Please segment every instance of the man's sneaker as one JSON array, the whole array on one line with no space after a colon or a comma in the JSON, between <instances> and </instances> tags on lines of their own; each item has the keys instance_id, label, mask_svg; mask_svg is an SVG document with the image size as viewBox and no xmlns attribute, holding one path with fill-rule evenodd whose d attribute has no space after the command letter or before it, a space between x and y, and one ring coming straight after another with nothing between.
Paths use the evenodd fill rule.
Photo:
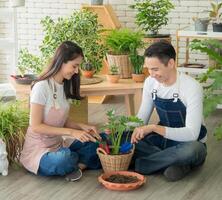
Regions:
<instances>
[{"instance_id":1,"label":"man's sneaker","mask_svg":"<svg viewBox=\"0 0 222 200\"><path fill-rule=\"evenodd\" d=\"M65 179L68 181L72 181L73 182L79 180L82 176L82 172L79 168L78 170L71 173L67 175L66 175Z\"/></svg>"},{"instance_id":2,"label":"man's sneaker","mask_svg":"<svg viewBox=\"0 0 222 200\"><path fill-rule=\"evenodd\" d=\"M166 177L168 181L177 181L183 178L191 171L191 167L189 165L186 165L182 166L170 166L166 169L165 169L164 173L163 173L165 177Z\"/></svg>"}]
</instances>

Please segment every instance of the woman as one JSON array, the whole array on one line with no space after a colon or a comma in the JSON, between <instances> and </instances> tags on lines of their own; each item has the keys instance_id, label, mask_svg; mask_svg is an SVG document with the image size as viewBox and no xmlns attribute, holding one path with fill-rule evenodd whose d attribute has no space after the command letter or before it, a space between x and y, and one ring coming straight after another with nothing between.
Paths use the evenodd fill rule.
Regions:
<instances>
[{"instance_id":1,"label":"woman","mask_svg":"<svg viewBox=\"0 0 222 200\"><path fill-rule=\"evenodd\" d=\"M100 168L100 163L96 153L97 146L95 142L101 139L95 127L83 124L73 122L68 118L69 106L68 99L80 99L80 82L79 67L83 59L83 53L81 48L76 44L67 40L61 44L56 51L48 70L41 75L32 87L30 98L30 121L26 136L25 141L20 160L24 167L29 171L37 175L50 176L66 176L66 179L72 181L78 180L82 175L81 170L86 168L95 169ZM73 138L71 145L65 145L64 135Z\"/></svg>"}]
</instances>

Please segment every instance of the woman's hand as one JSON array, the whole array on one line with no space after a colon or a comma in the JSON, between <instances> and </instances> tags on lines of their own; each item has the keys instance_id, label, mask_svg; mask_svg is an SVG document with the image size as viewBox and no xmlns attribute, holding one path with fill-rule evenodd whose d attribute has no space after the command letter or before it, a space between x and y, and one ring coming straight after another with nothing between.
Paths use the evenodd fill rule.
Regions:
<instances>
[{"instance_id":1,"label":"woman's hand","mask_svg":"<svg viewBox=\"0 0 222 200\"><path fill-rule=\"evenodd\" d=\"M83 124L81 125L81 129L85 131L87 133L91 135L95 138L100 141L102 139L99 134L96 127L94 126Z\"/></svg>"},{"instance_id":2,"label":"woman's hand","mask_svg":"<svg viewBox=\"0 0 222 200\"><path fill-rule=\"evenodd\" d=\"M131 137L131 143L138 143L138 141L142 139L148 134L152 132L153 132L153 126L151 125L147 125L149 126L144 126L135 128Z\"/></svg>"},{"instance_id":3,"label":"woman's hand","mask_svg":"<svg viewBox=\"0 0 222 200\"><path fill-rule=\"evenodd\" d=\"M98 141L91 135L92 134L85 132L87 131L78 130L74 130L74 129L72 130L70 135L76 139L83 143L86 142L91 142L89 141L94 142Z\"/></svg>"}]
</instances>

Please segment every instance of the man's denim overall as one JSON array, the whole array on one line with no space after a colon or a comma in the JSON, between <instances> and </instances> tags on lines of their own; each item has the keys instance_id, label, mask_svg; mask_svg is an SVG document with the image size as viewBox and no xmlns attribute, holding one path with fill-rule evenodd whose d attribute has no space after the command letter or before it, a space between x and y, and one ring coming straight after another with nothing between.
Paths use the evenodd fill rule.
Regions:
<instances>
[{"instance_id":1,"label":"man's denim overall","mask_svg":"<svg viewBox=\"0 0 222 200\"><path fill-rule=\"evenodd\" d=\"M199 136L198 141L182 142L175 141L167 139L158 134L154 133L149 134L143 139L136 144L136 148L134 157L135 165L135 171L144 174L151 174L155 172L163 170L170 166L175 165L181 166L182 165L189 165L193 167L200 165L204 162L207 153L205 144L199 141L206 136L207 131L206 127L202 125ZM160 119L159 125L170 127L185 127L186 111L186 107L179 98L179 94L175 92L172 99L162 99L157 96L157 90L153 90L152 94L155 107Z\"/></svg>"}]
</instances>

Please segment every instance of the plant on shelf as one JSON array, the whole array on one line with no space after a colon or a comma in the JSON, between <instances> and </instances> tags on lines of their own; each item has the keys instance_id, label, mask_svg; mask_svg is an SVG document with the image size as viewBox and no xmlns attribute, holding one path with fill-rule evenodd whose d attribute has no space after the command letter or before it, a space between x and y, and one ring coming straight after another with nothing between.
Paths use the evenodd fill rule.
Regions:
<instances>
[{"instance_id":1,"label":"plant on shelf","mask_svg":"<svg viewBox=\"0 0 222 200\"><path fill-rule=\"evenodd\" d=\"M215 39L204 40L194 39L190 44L191 50L197 50L208 55L210 59L214 60L216 63L214 67L215 68L219 68L220 70L222 66L221 51L222 43ZM211 67L213 67L212 65Z\"/></svg>"},{"instance_id":2,"label":"plant on shelf","mask_svg":"<svg viewBox=\"0 0 222 200\"><path fill-rule=\"evenodd\" d=\"M138 51L133 51L135 52L131 52L130 57L129 55L133 70L132 79L136 82L143 82L145 78L145 76L143 72L144 56L139 55L137 52Z\"/></svg>"},{"instance_id":3,"label":"plant on shelf","mask_svg":"<svg viewBox=\"0 0 222 200\"><path fill-rule=\"evenodd\" d=\"M130 52L135 50L136 49L143 47L143 43L142 39L143 37L142 33L137 31L133 31L129 29L123 28L125 29L117 29L109 31L106 37L105 38L105 43L107 47L109 50L107 57L108 62L110 66L115 65L119 67L121 78L130 78L131 76L131 64L129 58L129 56Z\"/></svg>"},{"instance_id":4,"label":"plant on shelf","mask_svg":"<svg viewBox=\"0 0 222 200\"><path fill-rule=\"evenodd\" d=\"M6 147L8 155L9 162L10 164L14 164L18 163L20 155L24 140L25 130L28 126L28 121L29 119L28 114L28 110L26 110L21 106L21 102L17 101L11 101L9 102L0 102L0 125L1 123L0 130L0 138L6 143Z\"/></svg>"},{"instance_id":5,"label":"plant on shelf","mask_svg":"<svg viewBox=\"0 0 222 200\"><path fill-rule=\"evenodd\" d=\"M134 9L137 11L136 18L136 24L140 27L147 33L151 34L152 35L157 35L159 31L159 30L162 26L167 25L169 18L168 20L168 15L169 13L174 7L170 0L135 0L135 4L131 5L130 4L130 8Z\"/></svg>"},{"instance_id":6,"label":"plant on shelf","mask_svg":"<svg viewBox=\"0 0 222 200\"><path fill-rule=\"evenodd\" d=\"M115 65L112 65L109 70L109 71L107 75L107 80L112 83L118 83L118 82L120 78L119 68Z\"/></svg>"},{"instance_id":7,"label":"plant on shelf","mask_svg":"<svg viewBox=\"0 0 222 200\"><path fill-rule=\"evenodd\" d=\"M29 52L27 48L26 48L19 50L18 62L18 66L17 64L19 75L11 75L15 80L18 84L30 84L34 79L35 81L36 76L41 73L42 69L43 69L44 63L41 57L37 56L34 55Z\"/></svg>"},{"instance_id":8,"label":"plant on shelf","mask_svg":"<svg viewBox=\"0 0 222 200\"><path fill-rule=\"evenodd\" d=\"M222 32L222 17L221 19L222 13L221 9L222 7L222 2L221 2L217 0L211 2L211 10L207 10L208 13L209 11L209 16L213 23L213 31L216 32Z\"/></svg>"},{"instance_id":9,"label":"plant on shelf","mask_svg":"<svg viewBox=\"0 0 222 200\"><path fill-rule=\"evenodd\" d=\"M44 38L40 47L41 52L45 59L50 59L52 56L55 50L63 41L68 40L78 43L78 45L82 47L84 54L84 58L86 63L90 63L93 68L95 72L99 72L101 70L102 66L103 59L106 53L106 48L102 42L102 37L100 34L103 30L99 24L97 15L89 11L85 10L79 11L74 11L71 16L67 17L60 17L56 22L50 17L48 16L41 20L45 34Z\"/></svg>"},{"instance_id":10,"label":"plant on shelf","mask_svg":"<svg viewBox=\"0 0 222 200\"><path fill-rule=\"evenodd\" d=\"M205 31L207 31L210 20L210 19L206 17L204 18L200 18L195 16L195 18L193 15L192 20L194 21L195 25L195 31L207 32Z\"/></svg>"},{"instance_id":11,"label":"plant on shelf","mask_svg":"<svg viewBox=\"0 0 222 200\"><path fill-rule=\"evenodd\" d=\"M222 49L222 44L216 40L213 39L209 40L193 40L191 44L191 49L194 50L198 50L202 52L207 53L211 59L215 60L218 63L217 68L213 67L209 67L208 71L202 75L199 79L201 83L205 83L210 80L210 84L208 87L204 87L204 101L203 105L204 111L204 116L207 117L211 115L216 109L218 105L218 104L222 104L222 73L221 69L222 65L222 57L219 52L215 49ZM221 140L222 138L222 122L220 122L215 128L214 133L217 139Z\"/></svg>"}]
</instances>

